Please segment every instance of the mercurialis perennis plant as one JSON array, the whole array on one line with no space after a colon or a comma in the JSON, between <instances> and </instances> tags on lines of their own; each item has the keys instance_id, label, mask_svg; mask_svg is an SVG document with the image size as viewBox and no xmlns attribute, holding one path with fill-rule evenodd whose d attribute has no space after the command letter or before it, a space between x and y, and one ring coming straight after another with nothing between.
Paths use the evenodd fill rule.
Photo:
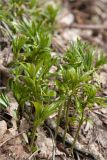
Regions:
<instances>
[{"instance_id":1,"label":"mercurialis perennis plant","mask_svg":"<svg viewBox=\"0 0 107 160\"><path fill-rule=\"evenodd\" d=\"M96 75L97 72L103 64L107 63L107 59L101 54L97 56L95 50L91 46L84 42L78 39L75 43L71 43L65 53L61 57L58 53L56 57L54 57L51 54L53 50L51 46L52 46L52 39L54 31L55 23L55 19L59 8L48 5L41 9L40 1L34 0L29 1L21 0L19 1L9 0L3 8L3 4L0 5L1 10L0 11L0 18L1 22L2 34L4 33L8 36L10 41L13 54L13 62L9 63L10 70L12 77L9 81L9 89L13 92L14 96L19 104L17 112L18 125L20 125L20 120L24 117L28 122L30 127L29 130L29 144L34 152L34 142L36 138L37 128L41 126L47 118L55 113L57 114L57 126L56 130L55 137L57 137L58 127L62 119L64 120L65 124L64 128L65 130L64 135L63 142L65 142L65 137L69 127L74 121L78 124L77 127L77 131L74 137L74 142L72 148L72 150L78 137L80 129L84 121L88 120L87 119L86 113L92 111L95 103L102 106L105 104L105 99L101 97L99 93L101 89L100 84L97 82ZM0 103L6 107L7 100L3 94L0 97ZM50 72L53 66L56 67L55 72Z\"/></svg>"}]
</instances>

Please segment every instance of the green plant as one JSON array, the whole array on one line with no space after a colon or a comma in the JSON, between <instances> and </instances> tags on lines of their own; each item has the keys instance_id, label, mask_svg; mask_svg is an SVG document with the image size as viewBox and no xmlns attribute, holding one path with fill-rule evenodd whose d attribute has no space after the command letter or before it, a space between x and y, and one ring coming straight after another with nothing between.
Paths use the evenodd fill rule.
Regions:
<instances>
[{"instance_id":1,"label":"green plant","mask_svg":"<svg viewBox=\"0 0 107 160\"><path fill-rule=\"evenodd\" d=\"M71 45L63 56L56 58L51 58L51 40L55 22L56 16L58 12L58 8L51 5L42 5L42 1L36 0L27 1L23 0L16 1L14 0L10 0L3 6L4 1L0 5L0 18L1 22L0 27L4 36L9 36L11 42L11 46L14 56L13 62L9 65L11 69L11 73L14 77L9 80L9 85L15 97L19 104L17 114L19 124L21 118L24 117L28 120L30 127L29 131L31 131L30 140L31 149L33 150L34 146L34 141L36 137L37 128L44 123L45 120L51 115L56 112L58 112L57 125L55 137L57 137L58 127L62 118L65 120L65 129L63 141L65 142L65 137L69 127L73 121L73 118L78 124L77 131L74 138L74 142L72 146L72 151L78 137L81 126L87 118L85 112L92 111L94 104L95 103L103 105L105 100L105 99L99 96L100 88L99 84L95 79L95 75L101 65L107 63L107 59L101 54L100 56L96 56L92 47L86 43L84 43L79 40ZM8 105L7 98L1 93L0 100L0 104L5 107ZM53 73L50 72L50 70L53 65L57 67L57 71ZM52 81L53 83L50 87L49 83ZM29 103L28 107L26 103ZM70 111L72 108L73 112Z\"/></svg>"},{"instance_id":2,"label":"green plant","mask_svg":"<svg viewBox=\"0 0 107 160\"><path fill-rule=\"evenodd\" d=\"M80 131L81 126L83 123L87 118L85 115L86 110L90 111L93 109L94 103L101 104L99 103L104 104L105 100L104 98L98 96L98 92L100 91L100 87L98 83L94 81L95 77L95 75L100 66L106 63L107 63L107 59L105 60L103 56L99 56L97 59L92 47L89 45L80 41L81 40L77 40L77 42L71 45L71 46L67 51L64 57L63 58L63 64L60 65L58 73L58 77L56 81L57 90L59 91L59 95L64 98L64 102L63 106L59 109L58 121L58 125L59 125L61 117L65 118L65 125L64 142L65 140L65 136L70 123L71 123L73 117L78 123L78 126L76 134L74 138L74 142L72 148L72 150L74 146ZM75 112L71 113L70 113L71 108ZM72 113L72 117L70 116ZM57 129L58 131L58 127L57 125Z\"/></svg>"},{"instance_id":3,"label":"green plant","mask_svg":"<svg viewBox=\"0 0 107 160\"><path fill-rule=\"evenodd\" d=\"M46 22L44 23L48 23L50 26L51 28L51 25L54 25L56 17L57 13L58 15L58 9L59 11L58 7L52 6L53 5L48 5L46 8L45 13L44 11L43 15L46 20L45 19Z\"/></svg>"},{"instance_id":4,"label":"green plant","mask_svg":"<svg viewBox=\"0 0 107 160\"><path fill-rule=\"evenodd\" d=\"M11 83L11 88L16 98L19 103L18 115L24 116L23 115L25 111L24 107L26 102L30 102L31 106L30 112L32 112L32 109L35 108L35 114L33 114L33 124L31 138L31 148L33 148L34 138L35 140L35 134L38 126L40 126L48 116L53 113L58 111L58 115L56 133L55 137L57 136L58 126L60 123L61 116L65 119L66 124L65 125L65 130L63 142L65 139L66 133L71 122L73 118L78 122L78 126L76 134L74 138L74 142L72 148L73 149L78 136L82 124L88 118L84 115L86 110L91 111L93 107L94 103L103 104L105 100L97 95L100 90L100 87L98 83L94 81L94 77L96 73L100 66L106 63L106 61L102 55L97 58L92 47L87 44L82 42L78 40L76 43L71 45L62 59L63 59L63 63L58 65L57 60L51 58L49 45L48 40L42 47L42 52L38 53L41 49L35 51L33 56L33 49L34 45L30 45L30 49L28 49L29 53L30 54L26 54L26 47L28 42L30 44L30 41L27 42L27 37L31 40L33 36L27 35L26 38L21 41L20 38L16 39L17 41L13 41L13 50L18 56L17 60L18 60L13 69L14 79ZM53 64L58 66L58 70L55 74L51 74L49 71ZM51 78L56 80L54 85L55 91L49 88L49 83ZM74 110L73 117L70 117L70 110L72 107ZM24 52L23 58L20 58L21 51L22 47ZM40 40L38 46L41 46L44 40ZM55 99L58 99L57 102L54 103ZM48 49L46 51L46 45ZM20 90L22 91L20 94ZM61 59L61 57L58 58ZM29 120L32 121L32 119Z\"/></svg>"},{"instance_id":5,"label":"green plant","mask_svg":"<svg viewBox=\"0 0 107 160\"><path fill-rule=\"evenodd\" d=\"M57 107L55 102L54 104L53 101L55 101L56 93L53 89L49 88L49 77L53 76L52 75L49 71L51 67L55 62L50 58L48 59L41 59L36 65L32 63L29 63L25 62L17 64L13 70L12 72L14 76L14 79L10 80L10 86L13 92L15 97L19 104L18 110L17 113L19 122L21 118L26 114L28 114L28 116L31 112L32 114L32 117L29 117L28 121L30 121L32 128L31 141L31 145L33 148L33 144L35 137L35 133L37 129L37 127L41 125L45 119L49 117L48 116L57 111ZM28 110L26 107L26 102L29 102L31 107ZM33 109L34 111L35 109L35 113L32 113Z\"/></svg>"},{"instance_id":6,"label":"green plant","mask_svg":"<svg viewBox=\"0 0 107 160\"><path fill-rule=\"evenodd\" d=\"M6 107L9 106L9 101L7 96L3 93L1 93L0 96L0 109L8 108Z\"/></svg>"},{"instance_id":7,"label":"green plant","mask_svg":"<svg viewBox=\"0 0 107 160\"><path fill-rule=\"evenodd\" d=\"M51 115L56 112L57 112L58 106L58 104L53 103L47 106L44 106L40 103L36 102L32 103L34 104L35 110L35 116L33 125L33 129L31 139L32 137L31 142L31 148L33 148L33 145L35 137L36 132L38 127L42 124L43 124L44 121Z\"/></svg>"},{"instance_id":8,"label":"green plant","mask_svg":"<svg viewBox=\"0 0 107 160\"><path fill-rule=\"evenodd\" d=\"M12 48L14 55L14 61L24 61L28 62L37 63L37 60L44 59L48 59L50 56L51 48L50 50L51 40L51 34L47 31L45 30L43 26L33 21L28 21L25 17L22 22L18 24L16 22L16 26L14 26L16 29L17 33L19 33L19 35L18 36L14 36L12 42Z\"/></svg>"},{"instance_id":9,"label":"green plant","mask_svg":"<svg viewBox=\"0 0 107 160\"><path fill-rule=\"evenodd\" d=\"M12 90L15 97L19 104L17 112L18 119L18 123L20 126L20 120L23 116L28 119L28 121L31 127L31 135L30 140L32 144L35 138L35 134L37 127L41 125L46 118L52 113L57 111L56 102L54 103L56 97L56 93L53 89L49 87L49 79L51 79L52 75L49 71L52 65L56 64L56 59L51 58L51 38L53 29L53 26L57 12L57 8L53 8L51 5L42 7L38 0L27 1L23 0L18 1L10 0L4 4L4 2L1 3L0 8L0 18L2 22L1 25L3 36L8 36L10 40L11 45L14 56L13 62L9 65L11 68L11 73L13 76L13 78L9 80L9 85L11 90ZM40 104L41 107L39 111L34 104L38 104L36 103ZM26 106L26 102L30 103L30 107L28 109ZM41 113L42 117L37 117ZM32 116L30 118L29 116L32 112ZM36 123L36 128L35 126Z\"/></svg>"}]
</instances>

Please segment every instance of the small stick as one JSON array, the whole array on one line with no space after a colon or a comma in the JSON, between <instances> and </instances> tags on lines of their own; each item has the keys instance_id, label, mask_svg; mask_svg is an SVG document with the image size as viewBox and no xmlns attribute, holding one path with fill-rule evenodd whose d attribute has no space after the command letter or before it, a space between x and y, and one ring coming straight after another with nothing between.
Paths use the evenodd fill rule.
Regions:
<instances>
[{"instance_id":1,"label":"small stick","mask_svg":"<svg viewBox=\"0 0 107 160\"><path fill-rule=\"evenodd\" d=\"M0 87L0 90L6 90L6 87Z\"/></svg>"},{"instance_id":2,"label":"small stick","mask_svg":"<svg viewBox=\"0 0 107 160\"><path fill-rule=\"evenodd\" d=\"M86 29L99 30L106 30L107 29L107 25L104 24L100 25L96 25L92 24L94 25L81 24L72 24L71 27L73 28L82 29Z\"/></svg>"},{"instance_id":3,"label":"small stick","mask_svg":"<svg viewBox=\"0 0 107 160\"><path fill-rule=\"evenodd\" d=\"M94 113L99 115L102 116L102 117L107 119L107 115L101 113L97 111L94 111Z\"/></svg>"},{"instance_id":4,"label":"small stick","mask_svg":"<svg viewBox=\"0 0 107 160\"><path fill-rule=\"evenodd\" d=\"M47 125L46 127L49 131L51 135L53 145L53 149L52 160L55 160L55 156L56 148L55 140L53 134L51 130Z\"/></svg>"},{"instance_id":5,"label":"small stick","mask_svg":"<svg viewBox=\"0 0 107 160\"><path fill-rule=\"evenodd\" d=\"M28 159L28 160L32 160L33 157L38 153L39 149L38 149L32 154L31 155Z\"/></svg>"},{"instance_id":6,"label":"small stick","mask_svg":"<svg viewBox=\"0 0 107 160\"><path fill-rule=\"evenodd\" d=\"M92 149L94 148L87 149L86 146L83 145L78 142L77 141L74 147L75 150L87 156L91 157L95 160L105 160L101 153L98 152L97 149ZM48 118L46 122L46 123L51 129L55 131L56 127L56 125L55 121L49 118ZM65 142L68 144L72 145L74 140L74 139L71 135L70 136L67 132ZM58 136L62 138L63 140L64 130L60 127L59 126L58 135Z\"/></svg>"}]
</instances>

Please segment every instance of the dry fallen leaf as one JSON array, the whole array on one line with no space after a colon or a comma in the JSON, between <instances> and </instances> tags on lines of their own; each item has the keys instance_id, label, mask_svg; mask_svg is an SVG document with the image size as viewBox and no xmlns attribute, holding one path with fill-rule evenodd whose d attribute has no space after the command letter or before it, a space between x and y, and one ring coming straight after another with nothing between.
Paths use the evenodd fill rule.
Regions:
<instances>
[{"instance_id":1,"label":"dry fallen leaf","mask_svg":"<svg viewBox=\"0 0 107 160\"><path fill-rule=\"evenodd\" d=\"M57 71L57 67L56 66L52 66L49 71L49 73L55 73Z\"/></svg>"},{"instance_id":2,"label":"dry fallen leaf","mask_svg":"<svg viewBox=\"0 0 107 160\"><path fill-rule=\"evenodd\" d=\"M100 129L97 134L97 139L95 140L101 144L103 148L107 148L107 132L101 129Z\"/></svg>"},{"instance_id":3,"label":"dry fallen leaf","mask_svg":"<svg viewBox=\"0 0 107 160\"><path fill-rule=\"evenodd\" d=\"M47 160L51 158L53 153L53 148L54 144L52 140L52 138L50 138L46 137L46 133L42 130L44 129L38 129L39 134L38 135L36 143L38 147L40 150L40 152L38 156L40 157L38 158L43 158L47 159ZM62 151L61 153L56 147L56 155L63 155Z\"/></svg>"},{"instance_id":4,"label":"dry fallen leaf","mask_svg":"<svg viewBox=\"0 0 107 160\"><path fill-rule=\"evenodd\" d=\"M7 96L9 100L9 107L7 109L8 113L10 114L12 118L11 123L12 121L13 127L16 131L17 130L17 126L16 121L17 120L16 113L18 107L18 103L13 96L13 93L11 92L10 91L7 95Z\"/></svg>"},{"instance_id":5,"label":"dry fallen leaf","mask_svg":"<svg viewBox=\"0 0 107 160\"><path fill-rule=\"evenodd\" d=\"M29 125L26 119L24 118L22 118L20 122L20 124L19 131L22 132L25 130L29 129ZM24 133L22 135L26 143L30 142L28 140L27 134L25 133Z\"/></svg>"},{"instance_id":6,"label":"dry fallen leaf","mask_svg":"<svg viewBox=\"0 0 107 160\"><path fill-rule=\"evenodd\" d=\"M103 87L105 87L107 84L107 73L105 72L101 72L99 76L100 82L101 82Z\"/></svg>"},{"instance_id":7,"label":"dry fallen leaf","mask_svg":"<svg viewBox=\"0 0 107 160\"><path fill-rule=\"evenodd\" d=\"M0 141L3 137L3 136L7 130L7 123L3 120L1 121L0 122Z\"/></svg>"}]
</instances>

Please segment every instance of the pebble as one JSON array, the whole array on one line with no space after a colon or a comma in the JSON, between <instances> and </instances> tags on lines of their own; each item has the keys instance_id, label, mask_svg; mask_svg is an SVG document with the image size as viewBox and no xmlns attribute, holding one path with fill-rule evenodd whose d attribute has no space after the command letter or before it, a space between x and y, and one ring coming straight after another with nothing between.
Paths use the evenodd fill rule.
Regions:
<instances>
[{"instance_id":1,"label":"pebble","mask_svg":"<svg viewBox=\"0 0 107 160\"><path fill-rule=\"evenodd\" d=\"M77 29L70 29L72 30L67 29L62 33L62 37L65 39L63 40L75 42L79 36L78 37L79 33L79 30Z\"/></svg>"},{"instance_id":2,"label":"pebble","mask_svg":"<svg viewBox=\"0 0 107 160\"><path fill-rule=\"evenodd\" d=\"M68 27L74 22L74 18L73 14L70 13L65 16L60 20L60 25Z\"/></svg>"}]
</instances>

